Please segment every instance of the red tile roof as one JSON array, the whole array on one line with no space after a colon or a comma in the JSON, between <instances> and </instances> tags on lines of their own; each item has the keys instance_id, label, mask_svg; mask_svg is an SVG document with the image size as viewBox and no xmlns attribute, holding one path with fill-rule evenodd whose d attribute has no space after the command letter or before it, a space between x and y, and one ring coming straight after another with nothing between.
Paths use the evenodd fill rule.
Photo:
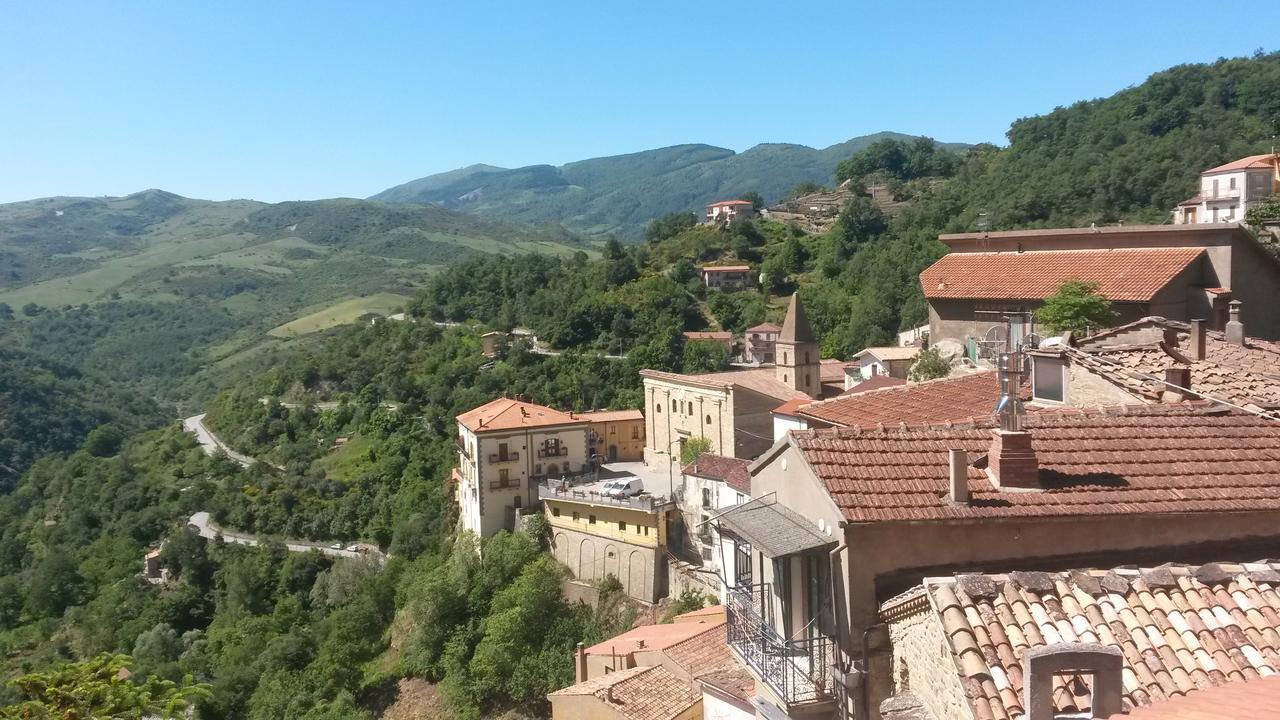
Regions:
<instances>
[{"instance_id":1,"label":"red tile roof","mask_svg":"<svg viewBox=\"0 0 1280 720\"><path fill-rule=\"evenodd\" d=\"M1271 153L1248 156L1201 172L1204 174L1251 169L1267 169L1275 167L1277 163L1277 156Z\"/></svg>"},{"instance_id":2,"label":"red tile roof","mask_svg":"<svg viewBox=\"0 0 1280 720\"><path fill-rule=\"evenodd\" d=\"M681 622L640 626L594 645L584 650L587 655L629 655L639 650L662 650L724 624L725 618L721 616L709 616L705 621Z\"/></svg>"},{"instance_id":3,"label":"red tile roof","mask_svg":"<svg viewBox=\"0 0 1280 720\"><path fill-rule=\"evenodd\" d=\"M920 347L902 346L886 346L884 347L869 347L862 350L855 354L852 358L857 359L864 355L871 355L881 361L888 361L909 360L914 358L920 351Z\"/></svg>"},{"instance_id":4,"label":"red tile roof","mask_svg":"<svg viewBox=\"0 0 1280 720\"><path fill-rule=\"evenodd\" d=\"M507 398L499 398L479 407L457 416L457 421L465 427L475 432L561 425L570 425L585 422L582 418L544 406Z\"/></svg>"},{"instance_id":5,"label":"red tile roof","mask_svg":"<svg viewBox=\"0 0 1280 720\"><path fill-rule=\"evenodd\" d=\"M780 333L782 329L781 326L773 323L762 323L747 329L747 332L764 333Z\"/></svg>"},{"instance_id":6,"label":"red tile roof","mask_svg":"<svg viewBox=\"0 0 1280 720\"><path fill-rule=\"evenodd\" d=\"M1137 709L1127 714L1114 714L1109 720L1257 720L1263 712L1280 712L1280 676L1271 676L1249 682L1238 682L1191 692L1184 696Z\"/></svg>"},{"instance_id":7,"label":"red tile roof","mask_svg":"<svg viewBox=\"0 0 1280 720\"><path fill-rule=\"evenodd\" d=\"M753 205L753 201L743 200L728 200L724 201L720 201L711 203L706 207L720 207L725 206L748 205Z\"/></svg>"},{"instance_id":8,"label":"red tile roof","mask_svg":"<svg viewBox=\"0 0 1280 720\"><path fill-rule=\"evenodd\" d=\"M701 696L694 692L692 683L679 678L662 666L632 668L615 673L608 674L547 694L553 700L558 697L587 695L594 696L619 715L630 720L671 720L681 716L701 701Z\"/></svg>"},{"instance_id":9,"label":"red tile roof","mask_svg":"<svg viewBox=\"0 0 1280 720\"><path fill-rule=\"evenodd\" d=\"M860 382L841 394L840 397L846 397L857 394L886 388L903 386L908 384L907 380L887 375L876 375Z\"/></svg>"},{"instance_id":10,"label":"red tile roof","mask_svg":"<svg viewBox=\"0 0 1280 720\"><path fill-rule=\"evenodd\" d=\"M1017 252L992 252L950 253L922 272L920 278L925 297L932 299L1043 299L1054 294L1063 281L1074 279L1098 283L1100 294L1112 301L1147 302L1204 253L1202 248L1158 248L1154 249L1069 250Z\"/></svg>"},{"instance_id":11,"label":"red tile roof","mask_svg":"<svg viewBox=\"0 0 1280 720\"><path fill-rule=\"evenodd\" d=\"M726 457L710 453L703 453L682 469L682 474L724 481L730 487L740 492L750 494L751 477L748 471L749 461L742 459Z\"/></svg>"},{"instance_id":12,"label":"red tile roof","mask_svg":"<svg viewBox=\"0 0 1280 720\"><path fill-rule=\"evenodd\" d=\"M991 417L1000 394L998 377L994 371L983 371L966 375L912 384L901 384L842 395L832 399L804 404L798 414L829 425L844 426L910 423L933 423ZM852 389L858 390L868 380Z\"/></svg>"},{"instance_id":13,"label":"red tile roof","mask_svg":"<svg viewBox=\"0 0 1280 720\"><path fill-rule=\"evenodd\" d=\"M1019 718L1025 711L1023 659L1027 649L1057 643L1097 643L1118 648L1123 653L1123 701L1126 708L1147 708L1125 718L1220 718L1177 713L1202 691L1206 696L1220 691L1205 689L1223 685L1247 696L1263 688L1245 689L1280 669L1280 563L1167 566L1152 569L1082 570L1066 572L1017 572L1004 575L966 575L925 581L924 588L945 637L975 718ZM1054 710L1064 713L1087 712L1089 689L1081 676L1054 678ZM1279 700L1280 693L1271 686L1263 692Z\"/></svg>"},{"instance_id":14,"label":"red tile roof","mask_svg":"<svg viewBox=\"0 0 1280 720\"><path fill-rule=\"evenodd\" d=\"M604 410L578 413L577 417L592 423L644 420L644 416L641 410L635 409L633 410Z\"/></svg>"},{"instance_id":15,"label":"red tile roof","mask_svg":"<svg viewBox=\"0 0 1280 720\"><path fill-rule=\"evenodd\" d=\"M723 371L715 373L689 374L672 373L647 369L640 370L640 375L644 378L711 388L728 390L739 387L782 401L799 397L808 399L807 395L779 381L774 367L768 366L759 368Z\"/></svg>"},{"instance_id":16,"label":"red tile roof","mask_svg":"<svg viewBox=\"0 0 1280 720\"><path fill-rule=\"evenodd\" d=\"M1002 491L994 486L984 469L969 467L970 504L952 504L945 499L948 483L948 448L965 448L971 458L980 458L991 450L994 418L960 424L795 431L790 436L847 520L857 522L932 520L993 517L1030 517L1280 510L1280 423L1245 413L1223 411L1201 401L1170 405L1141 405L1088 410L1068 409L1031 413L1024 420L1040 465L1039 479L1044 491Z\"/></svg>"}]
</instances>

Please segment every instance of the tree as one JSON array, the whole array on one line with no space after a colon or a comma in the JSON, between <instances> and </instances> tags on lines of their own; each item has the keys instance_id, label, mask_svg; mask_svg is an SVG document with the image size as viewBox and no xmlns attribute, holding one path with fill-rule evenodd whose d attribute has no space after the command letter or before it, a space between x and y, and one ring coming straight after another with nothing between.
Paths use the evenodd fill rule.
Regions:
<instances>
[{"instance_id":1,"label":"tree","mask_svg":"<svg viewBox=\"0 0 1280 720\"><path fill-rule=\"evenodd\" d=\"M99 426L90 432L86 438L84 446L85 450L97 457L110 457L115 455L120 451L125 439L124 432L111 423Z\"/></svg>"},{"instance_id":2,"label":"tree","mask_svg":"<svg viewBox=\"0 0 1280 720\"><path fill-rule=\"evenodd\" d=\"M657 243L675 236L681 232L697 225L697 216L691 212L676 212L651 220L645 230L645 239L650 243Z\"/></svg>"},{"instance_id":3,"label":"tree","mask_svg":"<svg viewBox=\"0 0 1280 720\"><path fill-rule=\"evenodd\" d=\"M787 195L787 199L793 199L815 193L826 191L826 188L816 182L808 181L803 181L795 186Z\"/></svg>"},{"instance_id":4,"label":"tree","mask_svg":"<svg viewBox=\"0 0 1280 720\"><path fill-rule=\"evenodd\" d=\"M909 370L908 375L909 379L914 382L919 382L946 377L950 374L950 365L936 348L929 348L918 353L916 358Z\"/></svg>"},{"instance_id":5,"label":"tree","mask_svg":"<svg viewBox=\"0 0 1280 720\"><path fill-rule=\"evenodd\" d=\"M729 351L722 343L711 341L689 341L684 345L682 364L684 373L714 372L726 369L729 363Z\"/></svg>"},{"instance_id":6,"label":"tree","mask_svg":"<svg viewBox=\"0 0 1280 720\"><path fill-rule=\"evenodd\" d=\"M754 190L743 193L740 198L742 200L750 201L754 210L760 210L764 205L764 200L760 193Z\"/></svg>"},{"instance_id":7,"label":"tree","mask_svg":"<svg viewBox=\"0 0 1280 720\"><path fill-rule=\"evenodd\" d=\"M13 319L14 315L13 309L8 303L0 302L0 320L9 320Z\"/></svg>"},{"instance_id":8,"label":"tree","mask_svg":"<svg viewBox=\"0 0 1280 720\"><path fill-rule=\"evenodd\" d=\"M28 302L22 308L23 314L29 317L34 317L38 315L42 312L43 308L34 302Z\"/></svg>"},{"instance_id":9,"label":"tree","mask_svg":"<svg viewBox=\"0 0 1280 720\"><path fill-rule=\"evenodd\" d=\"M189 676L180 684L152 677L141 683L133 683L127 668L133 662L129 656L104 654L92 660L63 666L49 672L25 675L11 682L26 698L24 702L0 708L0 720L24 720L44 718L51 720L89 720L99 718L115 718L126 720L154 717L169 719L186 718L195 702L211 697L209 685L195 684Z\"/></svg>"},{"instance_id":10,"label":"tree","mask_svg":"<svg viewBox=\"0 0 1280 720\"><path fill-rule=\"evenodd\" d=\"M1108 327L1115 321L1116 314L1108 300L1098 294L1099 283L1076 280L1067 280L1061 284L1055 294L1046 299L1044 303L1036 312L1038 322L1048 327L1055 333L1060 333L1070 331L1078 334L1091 332Z\"/></svg>"},{"instance_id":11,"label":"tree","mask_svg":"<svg viewBox=\"0 0 1280 720\"><path fill-rule=\"evenodd\" d=\"M688 439L680 445L680 462L685 465L692 462L699 456L704 453L710 452L712 446L711 439L701 436Z\"/></svg>"}]
</instances>

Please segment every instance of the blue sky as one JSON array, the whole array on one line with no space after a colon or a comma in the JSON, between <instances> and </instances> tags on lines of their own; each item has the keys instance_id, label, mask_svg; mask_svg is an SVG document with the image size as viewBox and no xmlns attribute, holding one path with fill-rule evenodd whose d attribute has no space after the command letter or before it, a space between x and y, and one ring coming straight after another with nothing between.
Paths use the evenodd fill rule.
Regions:
<instances>
[{"instance_id":1,"label":"blue sky","mask_svg":"<svg viewBox=\"0 0 1280 720\"><path fill-rule=\"evenodd\" d=\"M696 141L741 150L761 142L792 142L821 147L882 129L925 134L944 140L1002 142L1010 120L1117 91L1171 65L1276 49L1280 2L1240 2L1224 13L1200 2L942 3L563 2L337 3L309 2L12 2L0 4L0 202L52 195L119 195L154 186L194 197L277 200L369 195L395 183L477 162L508 166L554 163Z\"/></svg>"}]
</instances>

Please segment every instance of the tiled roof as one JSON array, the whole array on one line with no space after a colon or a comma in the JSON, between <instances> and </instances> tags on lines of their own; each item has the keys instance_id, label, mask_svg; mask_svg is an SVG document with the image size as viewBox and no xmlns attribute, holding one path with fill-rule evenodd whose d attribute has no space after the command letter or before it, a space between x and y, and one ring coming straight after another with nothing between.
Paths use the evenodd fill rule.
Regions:
<instances>
[{"instance_id":1,"label":"tiled roof","mask_svg":"<svg viewBox=\"0 0 1280 720\"><path fill-rule=\"evenodd\" d=\"M745 272L750 270L750 267L746 265L723 265L719 266L699 266L698 269L704 272Z\"/></svg>"},{"instance_id":2,"label":"tiled roof","mask_svg":"<svg viewBox=\"0 0 1280 720\"><path fill-rule=\"evenodd\" d=\"M962 298L967 299L1044 299L1054 294L1064 280L1079 280L1099 283L1099 294L1113 301L1147 302L1203 253L1202 248L1155 248L1157 249L1065 250L1019 252L954 252L945 256L921 273L920 278L925 297L932 299Z\"/></svg>"},{"instance_id":3,"label":"tiled roof","mask_svg":"<svg viewBox=\"0 0 1280 720\"><path fill-rule=\"evenodd\" d=\"M633 668L609 674L550 693L548 697L575 695L593 695L629 720L671 720L679 716L701 701L700 695L694 692L693 685L677 677L662 666Z\"/></svg>"},{"instance_id":4,"label":"tiled roof","mask_svg":"<svg viewBox=\"0 0 1280 720\"><path fill-rule=\"evenodd\" d=\"M642 625L585 649L587 655L628 655L640 650L662 650L723 624L726 620L722 616L708 616L705 621L689 622L679 622L667 624Z\"/></svg>"},{"instance_id":5,"label":"tiled roof","mask_svg":"<svg viewBox=\"0 0 1280 720\"><path fill-rule=\"evenodd\" d=\"M676 644L664 651L667 658L694 677L712 671L731 668L736 664L727 644L727 624L717 624L713 629Z\"/></svg>"},{"instance_id":6,"label":"tiled roof","mask_svg":"<svg viewBox=\"0 0 1280 720\"><path fill-rule=\"evenodd\" d=\"M910 360L916 356L921 350L917 347L887 346L883 347L869 347L857 353L853 357L856 359L868 354L873 356L882 361Z\"/></svg>"},{"instance_id":7,"label":"tiled roof","mask_svg":"<svg viewBox=\"0 0 1280 720\"><path fill-rule=\"evenodd\" d=\"M643 420L644 416L641 410L636 409L634 410L611 410L594 411L580 413L576 416L591 423Z\"/></svg>"},{"instance_id":8,"label":"tiled roof","mask_svg":"<svg viewBox=\"0 0 1280 720\"><path fill-rule=\"evenodd\" d=\"M1058 643L1098 643L1118 648L1123 654L1123 697L1126 708L1152 706L1152 717L1180 717L1158 715L1161 702L1211 687L1251 681L1274 675L1280 667L1280 564L1208 565L1198 567L1168 566L1145 570L1077 571L1055 573L1017 572L1006 575L967 575L925 581L933 612L937 614L976 719L1020 718L1024 711L1023 657L1029 648ZM1054 702L1057 712L1088 711L1088 685L1079 676L1054 678Z\"/></svg>"},{"instance_id":9,"label":"tiled roof","mask_svg":"<svg viewBox=\"0 0 1280 720\"><path fill-rule=\"evenodd\" d=\"M726 457L710 453L703 453L681 470L683 474L724 481L729 487L749 495L751 480L748 470L749 462L743 459Z\"/></svg>"},{"instance_id":10,"label":"tiled roof","mask_svg":"<svg viewBox=\"0 0 1280 720\"><path fill-rule=\"evenodd\" d=\"M799 414L799 409L813 402L812 398L804 397L802 398L794 398L773 409L772 414L777 415L796 417L801 417Z\"/></svg>"},{"instance_id":11,"label":"tiled roof","mask_svg":"<svg viewBox=\"0 0 1280 720\"><path fill-rule=\"evenodd\" d=\"M457 416L457 421L474 432L572 424L584 422L581 418L544 406L508 398L499 398L479 407Z\"/></svg>"},{"instance_id":12,"label":"tiled roof","mask_svg":"<svg viewBox=\"0 0 1280 720\"><path fill-rule=\"evenodd\" d=\"M749 702L755 694L755 682L753 676L739 666L731 668L727 668L699 675L697 679L705 685L710 686L741 701Z\"/></svg>"},{"instance_id":13,"label":"tiled roof","mask_svg":"<svg viewBox=\"0 0 1280 720\"><path fill-rule=\"evenodd\" d=\"M754 203L748 200L727 200L725 201L720 201L708 204L708 207L730 206L739 205L753 205Z\"/></svg>"},{"instance_id":14,"label":"tiled roof","mask_svg":"<svg viewBox=\"0 0 1280 720\"><path fill-rule=\"evenodd\" d=\"M1110 720L1257 720L1263 711L1273 712L1280 711L1280 676L1269 677L1242 683L1233 683L1192 692L1182 697L1138 708L1127 714L1120 713L1111 716Z\"/></svg>"},{"instance_id":15,"label":"tiled roof","mask_svg":"<svg viewBox=\"0 0 1280 720\"><path fill-rule=\"evenodd\" d=\"M840 397L845 397L870 391L893 387L900 387L908 384L907 380L887 375L876 375L872 377L861 381L847 390L841 393Z\"/></svg>"},{"instance_id":16,"label":"tiled roof","mask_svg":"<svg viewBox=\"0 0 1280 720\"><path fill-rule=\"evenodd\" d=\"M781 333L781 326L773 323L762 323L747 329L747 332L766 333Z\"/></svg>"},{"instance_id":17,"label":"tiled roof","mask_svg":"<svg viewBox=\"0 0 1280 720\"><path fill-rule=\"evenodd\" d=\"M845 370L849 363L836 359L823 359L819 361L820 368L820 382L838 382L843 383L845 374Z\"/></svg>"},{"instance_id":18,"label":"tiled roof","mask_svg":"<svg viewBox=\"0 0 1280 720\"><path fill-rule=\"evenodd\" d=\"M767 367L690 375L646 369L640 371L641 376L654 379L698 386L725 389L740 387L783 401L798 397L809 398L806 394L792 388L777 379L775 368L771 366Z\"/></svg>"},{"instance_id":19,"label":"tiled roof","mask_svg":"<svg viewBox=\"0 0 1280 720\"><path fill-rule=\"evenodd\" d=\"M983 371L965 375L912 384L905 384L843 395L832 399L807 404L798 409L801 415L835 426L843 426L909 423L913 424L962 421L990 417L1000 396L998 376L994 371Z\"/></svg>"},{"instance_id":20,"label":"tiled roof","mask_svg":"<svg viewBox=\"0 0 1280 720\"><path fill-rule=\"evenodd\" d=\"M952 425L853 428L795 431L790 436L847 520L857 522L932 520L992 517L1027 517L1280 510L1280 422L1195 401L1171 405L1141 405L1088 410L1067 409L1027 414L1024 423L1039 461L1041 491L1002 491L995 487L984 470L970 466L968 476L973 500L965 505L946 501L949 448L965 449L971 458L981 458L991 449L995 419Z\"/></svg>"},{"instance_id":21,"label":"tiled roof","mask_svg":"<svg viewBox=\"0 0 1280 720\"><path fill-rule=\"evenodd\" d=\"M1277 159L1277 155L1269 153L1249 156L1203 171L1202 174L1207 174L1239 170L1252 169L1263 169L1276 167Z\"/></svg>"},{"instance_id":22,"label":"tiled roof","mask_svg":"<svg viewBox=\"0 0 1280 720\"><path fill-rule=\"evenodd\" d=\"M688 340L695 341L699 340L722 341L733 341L733 333L726 331L687 331L682 334Z\"/></svg>"}]
</instances>

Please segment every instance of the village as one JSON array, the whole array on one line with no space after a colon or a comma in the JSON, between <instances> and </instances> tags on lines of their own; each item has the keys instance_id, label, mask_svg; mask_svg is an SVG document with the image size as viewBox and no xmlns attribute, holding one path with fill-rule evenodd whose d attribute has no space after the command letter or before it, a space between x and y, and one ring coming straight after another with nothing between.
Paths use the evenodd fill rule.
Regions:
<instances>
[{"instance_id":1,"label":"village","mask_svg":"<svg viewBox=\"0 0 1280 720\"><path fill-rule=\"evenodd\" d=\"M739 336L726 331L686 332L688 340L722 344L735 362L728 370L693 375L643 369L643 408L573 412L502 396L457 417L457 462L449 482L459 510L459 530L483 537L522 530L537 516L549 526L551 551L584 593L614 577L633 601L649 606L694 592L713 599L711 606L577 649L574 684L548 694L554 718L644 720L826 718L906 720L1252 717L1280 703L1280 525L1280 313L1280 263L1241 220L1252 202L1280 191L1280 156L1267 153L1204 171L1199 194L1176 206L1165 224L975 232L940 236L948 253L919 275L930 323L903 332L897 345L865 348L846 361L825 358L799 295L790 296L782 323L755 325ZM1089 282L1114 310L1114 323L1083 333L1049 333L1037 323L1036 310L1067 281ZM736 289L758 282L750 265L707 264L697 269L705 287ZM839 210L839 192L798 199L782 210L820 222ZM704 222L723 223L757 212L747 200L709 204ZM926 350L947 361L944 377L914 381L910 369ZM511 334L501 329L485 335L485 355L505 354Z\"/></svg>"}]
</instances>

